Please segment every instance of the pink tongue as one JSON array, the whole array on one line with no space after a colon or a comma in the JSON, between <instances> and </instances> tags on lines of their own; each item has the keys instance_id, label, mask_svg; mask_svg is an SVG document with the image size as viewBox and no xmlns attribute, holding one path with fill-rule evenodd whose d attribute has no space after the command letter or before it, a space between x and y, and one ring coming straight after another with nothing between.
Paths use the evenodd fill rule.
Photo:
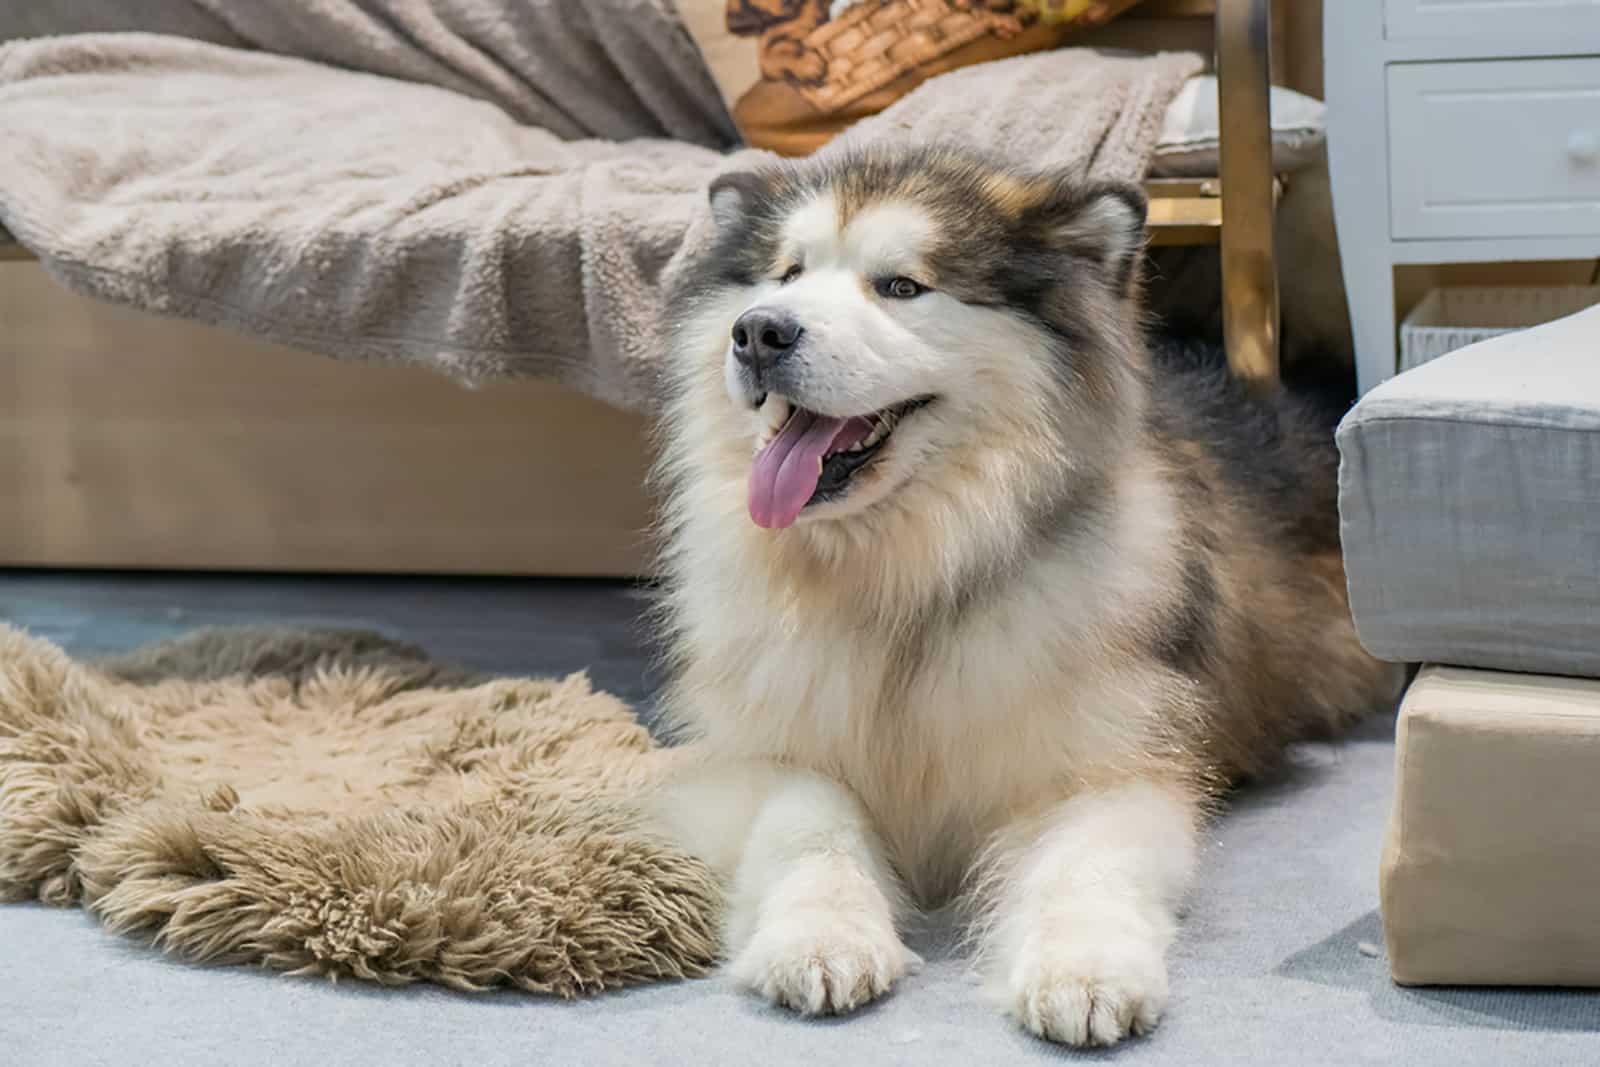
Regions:
<instances>
[{"instance_id":1,"label":"pink tongue","mask_svg":"<svg viewBox=\"0 0 1600 1067\"><path fill-rule=\"evenodd\" d=\"M853 444L871 431L871 421L861 418L835 418L797 409L776 437L756 456L749 481L749 514L758 526L768 529L789 527L793 523L816 490L821 472L821 461L827 453Z\"/></svg>"}]
</instances>

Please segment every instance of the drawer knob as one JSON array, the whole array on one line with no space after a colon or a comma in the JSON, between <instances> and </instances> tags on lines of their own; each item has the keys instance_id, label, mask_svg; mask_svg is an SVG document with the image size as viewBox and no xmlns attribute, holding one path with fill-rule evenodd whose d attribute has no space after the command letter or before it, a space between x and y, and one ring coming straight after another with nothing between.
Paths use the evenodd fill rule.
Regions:
<instances>
[{"instance_id":1,"label":"drawer knob","mask_svg":"<svg viewBox=\"0 0 1600 1067\"><path fill-rule=\"evenodd\" d=\"M1583 164L1592 164L1600 161L1600 136L1589 130L1579 130L1572 133L1569 137L1567 146L1569 154L1574 161Z\"/></svg>"}]
</instances>

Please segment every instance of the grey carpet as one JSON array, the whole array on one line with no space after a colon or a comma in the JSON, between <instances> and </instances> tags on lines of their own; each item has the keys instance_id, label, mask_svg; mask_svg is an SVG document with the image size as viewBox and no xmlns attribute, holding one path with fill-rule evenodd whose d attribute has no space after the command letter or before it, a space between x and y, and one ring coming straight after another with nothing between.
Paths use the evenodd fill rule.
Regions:
<instances>
[{"instance_id":1,"label":"grey carpet","mask_svg":"<svg viewBox=\"0 0 1600 1067\"><path fill-rule=\"evenodd\" d=\"M193 968L105 934L85 915L30 906L0 907L0 1063L29 1067L65 1065L446 1064L912 1064L933 1067L1091 1059L1134 1065L1278 1064L1309 1067L1399 1063L1453 1067L1600 1064L1600 993L1554 991L1400 990L1388 981L1383 959L1363 952L1382 945L1375 893L1377 859L1392 777L1390 719L1373 719L1340 746L1307 746L1282 780L1243 792L1215 836L1173 963L1174 996L1168 1020L1155 1036L1107 1053L1061 1053L1025 1037L979 1002L972 982L938 926L916 939L931 965L886 1001L852 1019L802 1023L735 993L716 980L646 988L579 1003L557 1003L509 993L474 998L432 989L392 991L291 979L244 970ZM476 667L522 673L568 670L592 661L597 681L638 701L651 691L635 619L640 601L627 587L576 583L193 578L0 574L0 616L86 654L119 648L201 624L252 621L374 626Z\"/></svg>"}]
</instances>

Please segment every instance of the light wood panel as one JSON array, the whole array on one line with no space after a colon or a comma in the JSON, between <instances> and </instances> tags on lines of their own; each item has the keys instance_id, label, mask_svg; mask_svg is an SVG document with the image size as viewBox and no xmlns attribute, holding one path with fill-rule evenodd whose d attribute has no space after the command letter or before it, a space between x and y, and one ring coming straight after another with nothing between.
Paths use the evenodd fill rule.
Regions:
<instances>
[{"instance_id":1,"label":"light wood panel","mask_svg":"<svg viewBox=\"0 0 1600 1067\"><path fill-rule=\"evenodd\" d=\"M641 573L649 506L641 486L648 462L643 420L554 386L518 383L468 390L425 370L344 363L242 339L196 324L150 317L76 297L50 282L36 264L6 263L0 274L0 565L98 566L458 573L627 575Z\"/></svg>"}]
</instances>

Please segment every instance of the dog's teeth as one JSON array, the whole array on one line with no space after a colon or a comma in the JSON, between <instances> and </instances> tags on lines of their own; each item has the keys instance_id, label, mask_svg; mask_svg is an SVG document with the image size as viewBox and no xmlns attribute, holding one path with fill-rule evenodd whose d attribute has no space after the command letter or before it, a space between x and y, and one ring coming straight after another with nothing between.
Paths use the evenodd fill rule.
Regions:
<instances>
[{"instance_id":1,"label":"dog's teeth","mask_svg":"<svg viewBox=\"0 0 1600 1067\"><path fill-rule=\"evenodd\" d=\"M791 406L786 398L775 393L769 393L760 410L762 416L770 430L775 433L780 430L788 420L792 412Z\"/></svg>"}]
</instances>

